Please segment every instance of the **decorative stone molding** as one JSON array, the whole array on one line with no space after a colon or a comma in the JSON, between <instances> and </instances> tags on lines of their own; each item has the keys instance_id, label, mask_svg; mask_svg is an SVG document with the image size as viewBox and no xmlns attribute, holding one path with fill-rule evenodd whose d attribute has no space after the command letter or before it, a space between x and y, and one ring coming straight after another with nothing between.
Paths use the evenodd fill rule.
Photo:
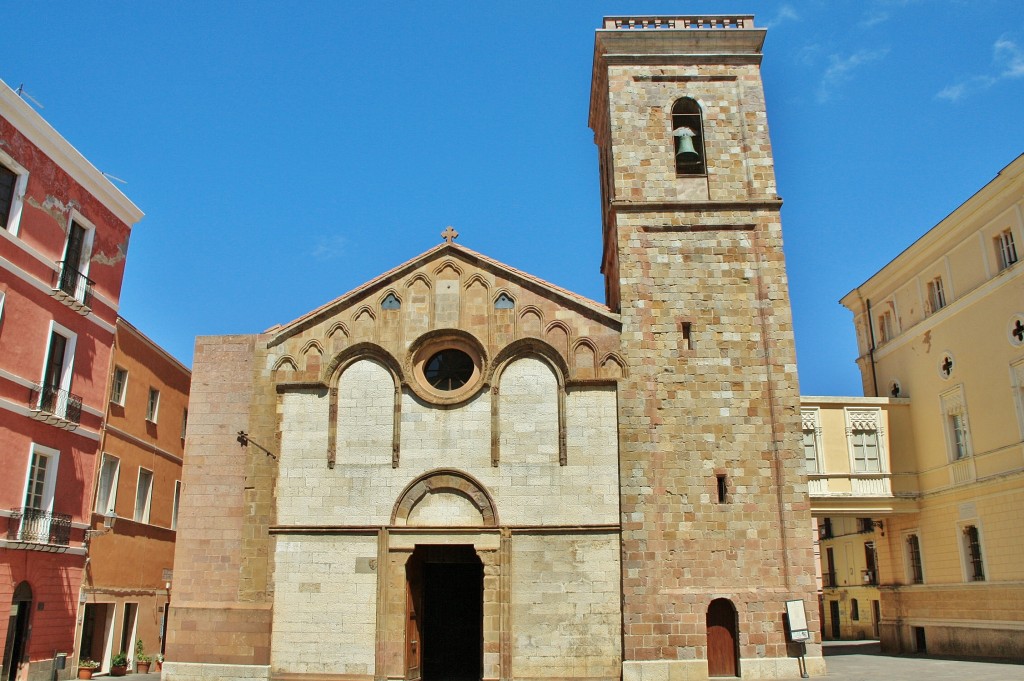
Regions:
<instances>
[{"instance_id":1,"label":"decorative stone molding","mask_svg":"<svg viewBox=\"0 0 1024 681\"><path fill-rule=\"evenodd\" d=\"M481 515L483 525L489 527L497 527L499 523L495 505L491 496L483 485L467 473L453 469L437 469L426 473L409 484L399 496L391 516L391 525L405 525L412 510L427 494L445 491L458 492L470 499Z\"/></svg>"}]
</instances>

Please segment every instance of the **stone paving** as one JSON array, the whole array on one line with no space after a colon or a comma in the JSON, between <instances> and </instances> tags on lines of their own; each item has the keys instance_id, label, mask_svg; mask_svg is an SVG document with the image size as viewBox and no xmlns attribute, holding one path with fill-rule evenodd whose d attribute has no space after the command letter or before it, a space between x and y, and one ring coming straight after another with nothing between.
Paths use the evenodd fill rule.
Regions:
<instances>
[{"instance_id":1,"label":"stone paving","mask_svg":"<svg viewBox=\"0 0 1024 681\"><path fill-rule=\"evenodd\" d=\"M998 662L921 656L891 656L881 654L878 643L873 641L846 641L842 642L824 642L828 673L826 677L816 677L835 681L1024 681L1024 660ZM147 674L133 674L132 679L155 681L161 678L159 673L154 672Z\"/></svg>"},{"instance_id":2,"label":"stone paving","mask_svg":"<svg viewBox=\"0 0 1024 681\"><path fill-rule=\"evenodd\" d=\"M844 641L840 642L825 642L824 647L828 674L824 678L830 681L995 681L1024 681L1024 660L994 662L977 660L918 656L897 656L883 655L876 641Z\"/></svg>"}]
</instances>

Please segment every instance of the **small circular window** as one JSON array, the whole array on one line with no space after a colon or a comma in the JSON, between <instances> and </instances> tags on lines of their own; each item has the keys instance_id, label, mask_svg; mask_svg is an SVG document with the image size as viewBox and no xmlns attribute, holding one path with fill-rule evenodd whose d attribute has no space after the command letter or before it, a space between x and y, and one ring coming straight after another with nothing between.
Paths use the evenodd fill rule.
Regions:
<instances>
[{"instance_id":1,"label":"small circular window","mask_svg":"<svg viewBox=\"0 0 1024 681\"><path fill-rule=\"evenodd\" d=\"M467 384L473 376L475 367L473 360L468 354L460 350L449 348L436 353L430 357L424 366L423 372L426 379L435 389L446 391L456 390Z\"/></svg>"}]
</instances>

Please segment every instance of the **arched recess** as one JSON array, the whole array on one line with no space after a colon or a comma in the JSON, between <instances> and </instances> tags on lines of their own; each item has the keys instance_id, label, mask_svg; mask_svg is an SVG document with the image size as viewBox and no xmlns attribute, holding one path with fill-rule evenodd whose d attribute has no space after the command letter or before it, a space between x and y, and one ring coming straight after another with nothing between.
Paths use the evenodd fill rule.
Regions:
<instances>
[{"instance_id":1,"label":"arched recess","mask_svg":"<svg viewBox=\"0 0 1024 681\"><path fill-rule=\"evenodd\" d=\"M706 614L708 677L739 677L738 650L738 617L736 608L730 599L721 598L711 601Z\"/></svg>"},{"instance_id":2,"label":"arched recess","mask_svg":"<svg viewBox=\"0 0 1024 681\"><path fill-rule=\"evenodd\" d=\"M273 366L273 370L276 380L285 380L288 374L291 374L299 370L295 361L290 355L285 355L278 359L278 360Z\"/></svg>"},{"instance_id":3,"label":"arched recess","mask_svg":"<svg viewBox=\"0 0 1024 681\"><path fill-rule=\"evenodd\" d=\"M406 328L405 332L411 337L419 335L433 327L433 285L430 279L422 273L416 273L407 280L404 285L407 293L404 308L404 313Z\"/></svg>"},{"instance_id":4,"label":"arched recess","mask_svg":"<svg viewBox=\"0 0 1024 681\"><path fill-rule=\"evenodd\" d=\"M521 334L524 336L539 337L541 336L543 321L543 313L539 309L531 305L523 307L519 315L520 327Z\"/></svg>"},{"instance_id":5,"label":"arched recess","mask_svg":"<svg viewBox=\"0 0 1024 681\"><path fill-rule=\"evenodd\" d=\"M306 343L301 352L300 355L304 357L304 369L311 375L318 376L322 365L322 358L324 354L324 348L315 338Z\"/></svg>"},{"instance_id":6,"label":"arched recess","mask_svg":"<svg viewBox=\"0 0 1024 681\"><path fill-rule=\"evenodd\" d=\"M333 469L336 461L338 428L339 392L339 382L346 369L360 360L371 360L382 366L391 376L394 386L393 397L392 450L392 468L398 468L400 457L401 391L405 381L400 363L389 353L381 347L369 342L360 342L346 349L334 357L325 367L321 375L321 381L329 385L328 446L327 468Z\"/></svg>"},{"instance_id":7,"label":"arched recess","mask_svg":"<svg viewBox=\"0 0 1024 681\"><path fill-rule=\"evenodd\" d=\"M545 330L545 340L561 354L566 358L567 363L570 357L569 350L569 345L571 337L571 332L568 326L563 321L556 320L548 324Z\"/></svg>"},{"instance_id":8,"label":"arched recess","mask_svg":"<svg viewBox=\"0 0 1024 681\"><path fill-rule=\"evenodd\" d=\"M355 337L362 341L372 340L375 336L377 316L369 306L363 305L352 314L352 329Z\"/></svg>"},{"instance_id":9,"label":"arched recess","mask_svg":"<svg viewBox=\"0 0 1024 681\"><path fill-rule=\"evenodd\" d=\"M562 355L554 348L538 338L524 338L510 344L500 351L491 365L487 381L492 387L492 423L491 456L492 466L498 466L500 462L501 428L501 385L502 375L509 366L519 359L534 358L546 364L554 376L556 384L557 416L557 444L559 465L566 465L565 383L569 372L568 366Z\"/></svg>"},{"instance_id":10,"label":"arched recess","mask_svg":"<svg viewBox=\"0 0 1024 681\"><path fill-rule=\"evenodd\" d=\"M597 353L597 349L594 343L588 338L578 339L574 344L572 354L574 377L581 379L589 379L596 377L596 368L595 364Z\"/></svg>"},{"instance_id":11,"label":"arched recess","mask_svg":"<svg viewBox=\"0 0 1024 681\"><path fill-rule=\"evenodd\" d=\"M600 367L600 378L620 379L626 377L626 366L624 361L615 353L609 353L601 360Z\"/></svg>"},{"instance_id":12,"label":"arched recess","mask_svg":"<svg viewBox=\"0 0 1024 681\"><path fill-rule=\"evenodd\" d=\"M469 501L480 515L480 525L493 528L499 524L497 511L492 497L483 485L473 477L466 473L455 469L436 469L422 475L410 483L399 496L391 516L391 525L407 525L417 506L431 495L449 494Z\"/></svg>"},{"instance_id":13,"label":"arched recess","mask_svg":"<svg viewBox=\"0 0 1024 681\"><path fill-rule=\"evenodd\" d=\"M348 329L344 323L337 321L329 328L326 335L332 352L339 352L347 341L350 335Z\"/></svg>"}]
</instances>

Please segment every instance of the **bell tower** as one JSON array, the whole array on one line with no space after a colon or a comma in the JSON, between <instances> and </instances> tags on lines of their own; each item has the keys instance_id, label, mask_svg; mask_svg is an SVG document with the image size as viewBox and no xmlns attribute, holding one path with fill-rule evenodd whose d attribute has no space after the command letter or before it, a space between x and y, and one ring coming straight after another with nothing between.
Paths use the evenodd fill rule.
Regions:
<instances>
[{"instance_id":1,"label":"bell tower","mask_svg":"<svg viewBox=\"0 0 1024 681\"><path fill-rule=\"evenodd\" d=\"M623 616L623 679L633 681L652 675L691 679L730 674L752 679L800 676L800 646L788 641L784 623L787 601L803 600L811 637L806 646L806 669L812 674L825 673L820 649L812 529L806 477L798 444L800 410L793 335L777 195L760 68L766 29L755 27L752 16L607 17L596 35L590 121L599 150L603 225L603 268L608 304L622 315L621 349L628 366L619 393Z\"/></svg>"}]
</instances>

